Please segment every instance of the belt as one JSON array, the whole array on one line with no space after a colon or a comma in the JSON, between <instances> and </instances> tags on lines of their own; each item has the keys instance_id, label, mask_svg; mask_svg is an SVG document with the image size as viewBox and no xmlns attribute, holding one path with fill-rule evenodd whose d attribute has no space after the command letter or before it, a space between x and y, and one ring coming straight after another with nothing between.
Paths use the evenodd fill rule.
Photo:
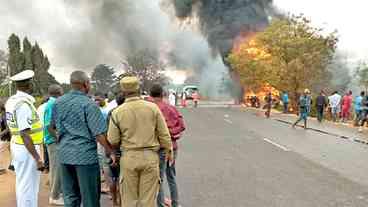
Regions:
<instances>
[{"instance_id":1,"label":"belt","mask_svg":"<svg viewBox=\"0 0 368 207\"><path fill-rule=\"evenodd\" d=\"M25 146L25 144L20 144L16 143L12 138L11 140L11 144L21 145ZM40 145L44 145L42 144L34 144L33 145L37 146Z\"/></svg>"}]
</instances>

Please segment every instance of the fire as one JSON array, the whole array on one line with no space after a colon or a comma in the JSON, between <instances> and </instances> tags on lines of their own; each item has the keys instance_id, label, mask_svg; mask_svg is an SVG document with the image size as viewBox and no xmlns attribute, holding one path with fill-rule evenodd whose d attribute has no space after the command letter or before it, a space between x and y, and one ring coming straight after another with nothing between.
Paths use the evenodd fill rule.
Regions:
<instances>
[{"instance_id":1,"label":"fire","mask_svg":"<svg viewBox=\"0 0 368 207\"><path fill-rule=\"evenodd\" d=\"M178 85L184 84L184 83L186 80L188 76L188 72L183 70L169 70L164 72L166 76L170 78L172 80L173 84Z\"/></svg>"},{"instance_id":2,"label":"fire","mask_svg":"<svg viewBox=\"0 0 368 207\"><path fill-rule=\"evenodd\" d=\"M256 92L252 90L248 90L244 89L244 95L243 97L246 103L249 103L249 99L252 97L257 97L260 101L260 102L264 101L266 96L267 96L270 91L271 93L273 98L277 99L275 100L279 99L280 95L280 91L273 87L268 84L266 84L258 90Z\"/></svg>"},{"instance_id":3,"label":"fire","mask_svg":"<svg viewBox=\"0 0 368 207\"><path fill-rule=\"evenodd\" d=\"M243 33L238 36L234 41L233 48L233 53L243 54L247 56L249 59L258 60L266 60L270 58L271 56L256 40L255 35L257 34L253 33Z\"/></svg>"}]
</instances>

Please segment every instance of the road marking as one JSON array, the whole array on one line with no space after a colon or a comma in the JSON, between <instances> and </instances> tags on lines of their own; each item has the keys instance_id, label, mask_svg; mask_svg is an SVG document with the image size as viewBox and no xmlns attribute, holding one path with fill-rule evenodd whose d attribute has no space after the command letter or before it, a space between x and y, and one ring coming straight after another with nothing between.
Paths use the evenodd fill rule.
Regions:
<instances>
[{"instance_id":1,"label":"road marking","mask_svg":"<svg viewBox=\"0 0 368 207\"><path fill-rule=\"evenodd\" d=\"M228 119L224 119L224 121L230 124L234 123L232 121Z\"/></svg>"},{"instance_id":2,"label":"road marking","mask_svg":"<svg viewBox=\"0 0 368 207\"><path fill-rule=\"evenodd\" d=\"M289 149L285 147L270 140L266 138L263 139L263 140L281 149L285 151L291 151Z\"/></svg>"}]
</instances>

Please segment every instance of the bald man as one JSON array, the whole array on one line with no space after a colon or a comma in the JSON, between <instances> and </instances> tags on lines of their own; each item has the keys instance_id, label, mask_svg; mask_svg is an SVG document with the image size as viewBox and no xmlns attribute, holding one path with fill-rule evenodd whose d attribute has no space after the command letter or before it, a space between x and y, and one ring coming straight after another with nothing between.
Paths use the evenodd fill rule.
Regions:
<instances>
[{"instance_id":1,"label":"bald man","mask_svg":"<svg viewBox=\"0 0 368 207\"><path fill-rule=\"evenodd\" d=\"M60 163L64 201L64 207L78 207L82 205L85 207L100 207L100 175L97 152L97 141L105 148L106 152L110 154L114 165L116 162L116 156L112 154L112 150L105 136L107 129L106 122L101 113L97 105L87 95L91 88L89 76L82 71L76 71L71 74L70 81L72 88L70 92L59 98L56 102L53 110L52 119L56 127L58 138L58 152L57 156Z\"/></svg>"}]
</instances>

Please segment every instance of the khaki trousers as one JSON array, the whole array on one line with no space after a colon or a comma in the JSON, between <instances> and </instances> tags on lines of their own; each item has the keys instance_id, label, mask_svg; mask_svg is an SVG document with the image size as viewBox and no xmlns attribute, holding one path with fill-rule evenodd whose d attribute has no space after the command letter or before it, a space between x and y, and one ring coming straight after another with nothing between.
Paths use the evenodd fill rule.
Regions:
<instances>
[{"instance_id":1,"label":"khaki trousers","mask_svg":"<svg viewBox=\"0 0 368 207\"><path fill-rule=\"evenodd\" d=\"M159 156L158 152L148 150L146 151L130 151L124 152L121 161L121 169L120 190L122 197L123 202L122 203L123 207L157 207L157 197L159 189L160 184L159 167Z\"/></svg>"},{"instance_id":2,"label":"khaki trousers","mask_svg":"<svg viewBox=\"0 0 368 207\"><path fill-rule=\"evenodd\" d=\"M49 166L50 170L49 174L50 192L50 197L55 200L59 199L62 193L61 179L62 179L61 175L60 164L58 161L57 156L57 145L54 143L47 146L47 147L49 159Z\"/></svg>"}]
</instances>

